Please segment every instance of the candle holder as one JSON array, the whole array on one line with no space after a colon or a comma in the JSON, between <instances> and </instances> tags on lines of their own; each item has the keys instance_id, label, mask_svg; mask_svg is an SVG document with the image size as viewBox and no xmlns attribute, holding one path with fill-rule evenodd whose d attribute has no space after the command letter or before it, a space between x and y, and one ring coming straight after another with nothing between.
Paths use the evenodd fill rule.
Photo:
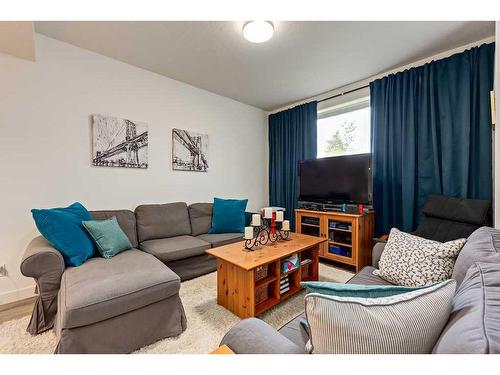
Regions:
<instances>
[{"instance_id":1,"label":"candle holder","mask_svg":"<svg viewBox=\"0 0 500 375\"><path fill-rule=\"evenodd\" d=\"M283 221L279 229L276 224L276 212L273 212L271 218L261 218L261 224L257 225L252 225L253 229L253 236L250 240L249 238L245 239L245 248L253 251L257 247L264 245L268 243L273 243L279 241L286 240L289 236L289 230L283 229Z\"/></svg>"}]
</instances>

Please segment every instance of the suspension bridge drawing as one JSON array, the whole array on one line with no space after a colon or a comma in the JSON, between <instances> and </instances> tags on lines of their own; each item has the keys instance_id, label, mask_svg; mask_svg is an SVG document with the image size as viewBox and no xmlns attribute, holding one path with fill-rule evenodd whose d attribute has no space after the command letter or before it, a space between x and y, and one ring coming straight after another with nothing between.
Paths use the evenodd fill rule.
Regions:
<instances>
[{"instance_id":1,"label":"suspension bridge drawing","mask_svg":"<svg viewBox=\"0 0 500 375\"><path fill-rule=\"evenodd\" d=\"M172 134L172 162L173 170L208 172L208 135L179 129L173 129Z\"/></svg>"},{"instance_id":2,"label":"suspension bridge drawing","mask_svg":"<svg viewBox=\"0 0 500 375\"><path fill-rule=\"evenodd\" d=\"M97 166L135 168L148 168L148 133L146 124L130 121L131 120L96 114L92 115L93 135L93 146L92 165Z\"/></svg>"}]
</instances>

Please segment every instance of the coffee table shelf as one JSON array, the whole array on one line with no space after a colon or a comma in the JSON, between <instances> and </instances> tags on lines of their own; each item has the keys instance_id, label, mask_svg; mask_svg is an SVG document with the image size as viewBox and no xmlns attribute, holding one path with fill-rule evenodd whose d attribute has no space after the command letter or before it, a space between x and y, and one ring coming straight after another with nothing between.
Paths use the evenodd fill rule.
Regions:
<instances>
[{"instance_id":1,"label":"coffee table shelf","mask_svg":"<svg viewBox=\"0 0 500 375\"><path fill-rule=\"evenodd\" d=\"M245 250L243 241L207 250L207 253L217 258L217 302L241 318L255 317L301 291L300 281L313 281L318 280L320 244L326 241L325 239L298 233L290 233L289 240L280 242L270 245L263 246L253 251ZM310 262L286 273L281 273L281 263L293 254L297 254L300 262L308 258ZM282 277L288 277L290 290L280 296L280 282ZM255 281L255 272L258 267L267 267L268 276ZM256 304L256 294L262 302Z\"/></svg>"},{"instance_id":2,"label":"coffee table shelf","mask_svg":"<svg viewBox=\"0 0 500 375\"><path fill-rule=\"evenodd\" d=\"M269 276L257 281L256 280L255 287L258 288L276 281L279 278L276 276Z\"/></svg>"},{"instance_id":3,"label":"coffee table shelf","mask_svg":"<svg viewBox=\"0 0 500 375\"><path fill-rule=\"evenodd\" d=\"M300 285L296 285L290 288L290 290L280 296L280 301L283 301L299 292L303 289Z\"/></svg>"},{"instance_id":4,"label":"coffee table shelf","mask_svg":"<svg viewBox=\"0 0 500 375\"><path fill-rule=\"evenodd\" d=\"M265 301L261 303L256 305L255 309L256 313L256 315L258 315L274 306L279 303L279 299L274 297L272 298L270 298Z\"/></svg>"}]
</instances>

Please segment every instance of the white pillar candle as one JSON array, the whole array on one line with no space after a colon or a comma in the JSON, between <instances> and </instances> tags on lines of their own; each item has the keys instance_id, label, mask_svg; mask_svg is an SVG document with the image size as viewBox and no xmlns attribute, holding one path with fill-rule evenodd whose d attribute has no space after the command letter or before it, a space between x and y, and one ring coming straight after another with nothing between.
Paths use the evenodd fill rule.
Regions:
<instances>
[{"instance_id":1,"label":"white pillar candle","mask_svg":"<svg viewBox=\"0 0 500 375\"><path fill-rule=\"evenodd\" d=\"M284 220L282 224L282 230L288 230L286 231L290 230L289 220L288 222L288 220Z\"/></svg>"},{"instance_id":2,"label":"white pillar candle","mask_svg":"<svg viewBox=\"0 0 500 375\"><path fill-rule=\"evenodd\" d=\"M272 217L272 209L271 207L268 207L264 208L264 218L269 219L273 218Z\"/></svg>"},{"instance_id":3,"label":"white pillar candle","mask_svg":"<svg viewBox=\"0 0 500 375\"><path fill-rule=\"evenodd\" d=\"M249 240L254 238L253 237L254 228L250 226L249 227L245 227L244 238Z\"/></svg>"},{"instance_id":4,"label":"white pillar candle","mask_svg":"<svg viewBox=\"0 0 500 375\"><path fill-rule=\"evenodd\" d=\"M253 214L252 217L252 221L251 225L254 226L260 226L261 224L261 215L259 214Z\"/></svg>"},{"instance_id":5,"label":"white pillar candle","mask_svg":"<svg viewBox=\"0 0 500 375\"><path fill-rule=\"evenodd\" d=\"M276 214L276 221L278 222L282 222L284 219L284 215L283 211L277 211Z\"/></svg>"}]
</instances>

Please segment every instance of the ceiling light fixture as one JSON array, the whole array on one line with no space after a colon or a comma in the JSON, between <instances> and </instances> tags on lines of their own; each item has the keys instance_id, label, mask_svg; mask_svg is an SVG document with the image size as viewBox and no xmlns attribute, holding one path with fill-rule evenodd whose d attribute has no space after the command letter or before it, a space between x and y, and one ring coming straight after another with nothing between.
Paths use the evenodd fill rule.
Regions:
<instances>
[{"instance_id":1,"label":"ceiling light fixture","mask_svg":"<svg viewBox=\"0 0 500 375\"><path fill-rule=\"evenodd\" d=\"M249 41L253 43L262 43L268 41L273 35L274 31L274 27L272 23L268 21L251 21L244 24L242 32L244 37Z\"/></svg>"}]
</instances>

